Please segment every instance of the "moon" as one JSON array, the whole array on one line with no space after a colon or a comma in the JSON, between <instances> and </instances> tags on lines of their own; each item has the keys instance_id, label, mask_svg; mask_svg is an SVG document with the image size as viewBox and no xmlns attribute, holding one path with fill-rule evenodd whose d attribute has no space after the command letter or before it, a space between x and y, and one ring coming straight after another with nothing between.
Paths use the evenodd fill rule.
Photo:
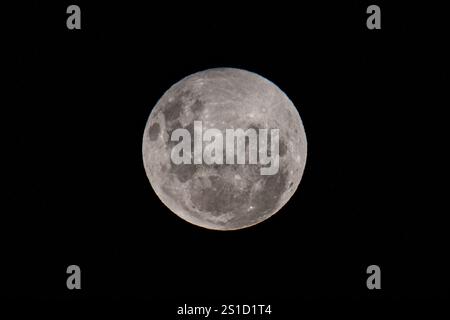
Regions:
<instances>
[{"instance_id":1,"label":"moon","mask_svg":"<svg viewBox=\"0 0 450 320\"><path fill-rule=\"evenodd\" d=\"M151 112L145 127L142 149L145 172L154 191L165 205L179 217L195 225L209 229L220 230L234 230L249 227L262 222L276 213L287 203L299 186L305 166L307 154L307 142L302 120L296 107L283 91L270 81L255 73L240 69L230 68L214 68L192 74L177 82L165 92ZM226 129L271 128L279 129L279 169L275 175L260 175L261 164L174 164L171 160L171 150L178 143L171 140L171 134L175 129L184 128L193 135L194 121L202 121L204 129L215 128L224 133Z\"/></svg>"}]
</instances>

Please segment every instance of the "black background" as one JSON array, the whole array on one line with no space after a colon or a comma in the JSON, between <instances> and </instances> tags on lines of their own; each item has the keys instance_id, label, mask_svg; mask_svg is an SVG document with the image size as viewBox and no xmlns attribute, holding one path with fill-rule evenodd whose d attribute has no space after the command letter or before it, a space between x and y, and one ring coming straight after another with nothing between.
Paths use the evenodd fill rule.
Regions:
<instances>
[{"instance_id":1,"label":"black background","mask_svg":"<svg viewBox=\"0 0 450 320\"><path fill-rule=\"evenodd\" d=\"M20 34L15 43L20 52L12 59L18 72L13 80L16 96L8 109L13 119L5 123L13 150L5 175L9 177L4 224L3 294L11 297L80 304L101 303L109 309L116 303L145 304L150 314L160 313L161 318L172 318L179 304L273 303L274 317L299 311L296 306L305 301L335 300L373 306L415 298L440 299L448 297L444 211L436 202L442 192L437 186L440 172L434 170L442 144L433 138L444 135L436 110L444 106L437 93L449 78L440 61L444 57L442 29L421 19L406 6L382 5L382 30L367 30L367 3L356 1L298 6L276 3L243 6L237 3L146 5L128 2L97 4L78 1L82 11L82 30L67 30L65 10L70 3L32 4L17 23ZM229 232L212 231L193 226L171 213L158 199L147 180L142 161L141 149L144 126L154 104L173 83L192 73L214 67L236 67L255 72L273 81L289 96L300 112L308 139L308 160L300 187L284 209L266 221L248 229ZM66 268L75 263L82 269L82 291L66 290ZM368 291L366 268L373 263L382 267L382 291ZM425 9L421 15L431 17Z\"/></svg>"}]
</instances>

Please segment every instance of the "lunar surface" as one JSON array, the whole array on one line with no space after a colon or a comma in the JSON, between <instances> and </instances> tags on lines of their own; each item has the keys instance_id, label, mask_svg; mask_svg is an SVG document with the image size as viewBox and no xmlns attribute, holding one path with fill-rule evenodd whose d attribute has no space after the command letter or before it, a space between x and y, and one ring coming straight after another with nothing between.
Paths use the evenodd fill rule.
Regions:
<instances>
[{"instance_id":1,"label":"lunar surface","mask_svg":"<svg viewBox=\"0 0 450 320\"><path fill-rule=\"evenodd\" d=\"M307 153L307 144L305 132L299 113L289 98L272 82L254 73L239 69L229 68L216 68L207 70L190 75L175 84L165 92L151 112L145 128L143 139L143 160L146 173L153 189L164 204L179 217L191 223L205 228L219 230L233 230L252 226L270 217L282 208L295 192L299 184L304 170ZM194 136L194 121L202 121L204 129L216 128L225 134L226 129L248 128L261 129L279 129L279 169L275 175L261 175L260 169L263 164L174 164L171 157L171 150L179 142L170 140L174 129L185 128Z\"/></svg>"}]
</instances>

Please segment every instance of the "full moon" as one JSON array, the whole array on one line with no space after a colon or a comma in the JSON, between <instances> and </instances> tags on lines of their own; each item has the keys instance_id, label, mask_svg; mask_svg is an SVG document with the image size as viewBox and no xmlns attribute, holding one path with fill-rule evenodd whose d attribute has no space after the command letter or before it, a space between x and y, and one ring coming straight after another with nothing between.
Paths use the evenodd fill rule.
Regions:
<instances>
[{"instance_id":1,"label":"full moon","mask_svg":"<svg viewBox=\"0 0 450 320\"><path fill-rule=\"evenodd\" d=\"M276 213L287 203L299 186L305 166L307 153L307 141L303 125L298 110L284 92L273 83L256 73L234 68L216 68L199 72L186 77L175 84L165 92L152 110L146 125L143 138L143 160L146 173L152 187L162 202L179 217L191 223L204 228L219 230L233 230L245 228L260 223ZM227 129L273 129L279 129L278 149L279 165L277 172L271 175L262 175L260 169L268 165L259 163L205 164L174 164L171 157L173 147L179 143L171 138L174 130L184 128L194 137L194 121L202 121L203 130L217 129L225 135ZM245 139L247 154L248 147ZM205 146L209 143L202 141Z\"/></svg>"}]
</instances>

